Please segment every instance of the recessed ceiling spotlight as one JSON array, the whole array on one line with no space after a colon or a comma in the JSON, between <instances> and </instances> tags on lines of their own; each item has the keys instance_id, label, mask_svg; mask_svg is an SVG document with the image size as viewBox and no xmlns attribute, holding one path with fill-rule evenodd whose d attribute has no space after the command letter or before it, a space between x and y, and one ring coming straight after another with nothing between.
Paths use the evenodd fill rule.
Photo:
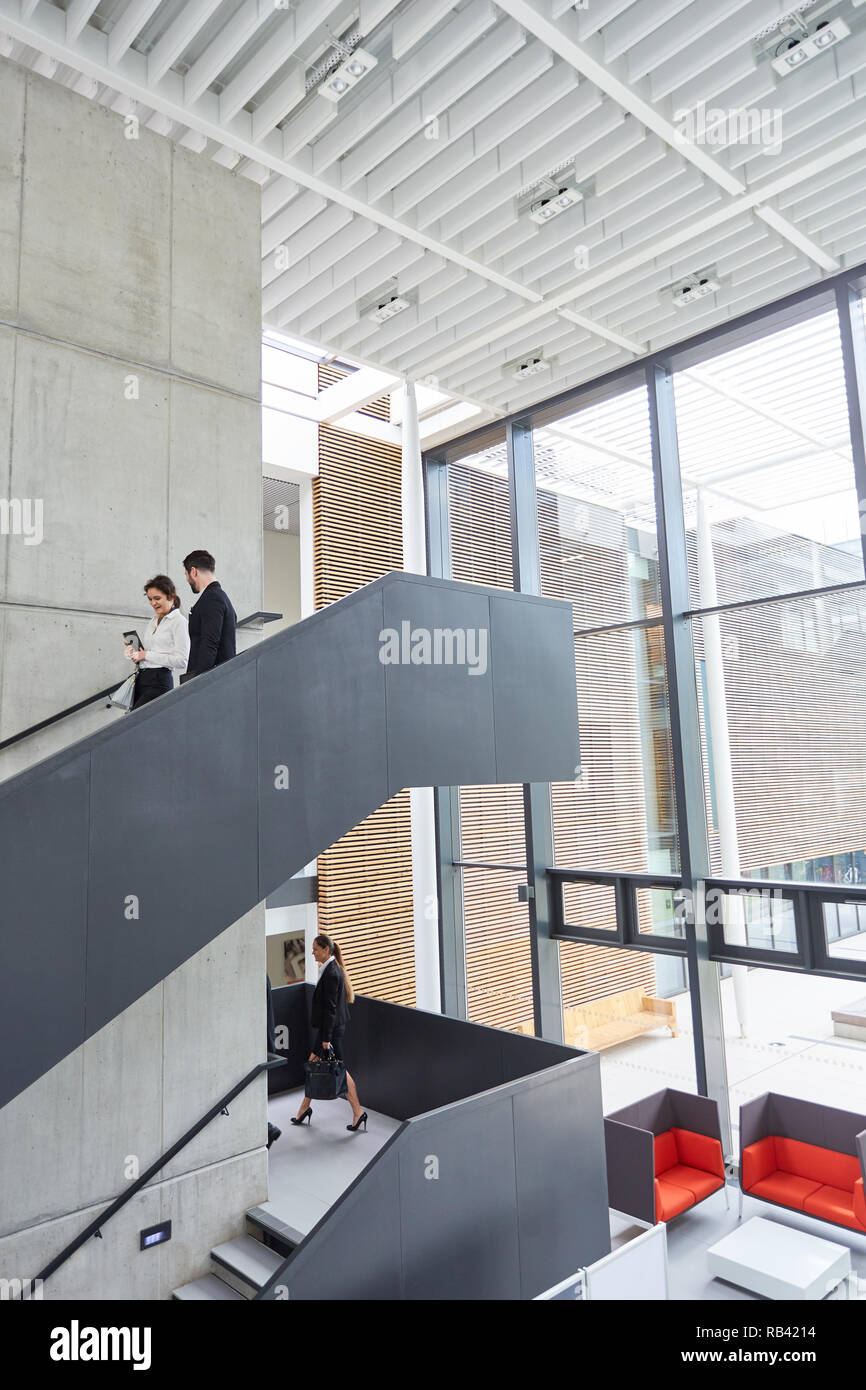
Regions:
<instances>
[{"instance_id":1,"label":"recessed ceiling spotlight","mask_svg":"<svg viewBox=\"0 0 866 1390\"><path fill-rule=\"evenodd\" d=\"M384 323L394 316L410 307L410 301L396 293L376 304L369 312L369 317L378 324Z\"/></svg>"},{"instance_id":2,"label":"recessed ceiling spotlight","mask_svg":"<svg viewBox=\"0 0 866 1390\"><path fill-rule=\"evenodd\" d=\"M718 291L721 286L714 270L707 270L695 273L672 287L671 291L674 307L684 307Z\"/></svg>"},{"instance_id":3,"label":"recessed ceiling spotlight","mask_svg":"<svg viewBox=\"0 0 866 1390\"><path fill-rule=\"evenodd\" d=\"M574 186L564 185L543 195L531 204L529 213L530 219L538 224L542 224L581 202L584 195Z\"/></svg>"},{"instance_id":4,"label":"recessed ceiling spotlight","mask_svg":"<svg viewBox=\"0 0 866 1390\"><path fill-rule=\"evenodd\" d=\"M521 380L536 375L549 369L552 364L539 354L518 362L510 364L510 374L516 379Z\"/></svg>"},{"instance_id":5,"label":"recessed ceiling spotlight","mask_svg":"<svg viewBox=\"0 0 866 1390\"><path fill-rule=\"evenodd\" d=\"M787 41L788 45L772 59L772 66L776 72L783 76L821 54L825 50L835 45L850 35L850 27L837 15L834 19L821 21L812 32L801 39L792 38Z\"/></svg>"},{"instance_id":6,"label":"recessed ceiling spotlight","mask_svg":"<svg viewBox=\"0 0 866 1390\"><path fill-rule=\"evenodd\" d=\"M592 181L578 180L574 159L562 163L519 190L515 200L516 213L520 219L525 215L539 226L581 203L595 190Z\"/></svg>"},{"instance_id":7,"label":"recessed ceiling spotlight","mask_svg":"<svg viewBox=\"0 0 866 1390\"><path fill-rule=\"evenodd\" d=\"M358 47L328 76L323 81L318 89L319 94L336 103L369 72L378 64L378 58L366 51Z\"/></svg>"}]
</instances>

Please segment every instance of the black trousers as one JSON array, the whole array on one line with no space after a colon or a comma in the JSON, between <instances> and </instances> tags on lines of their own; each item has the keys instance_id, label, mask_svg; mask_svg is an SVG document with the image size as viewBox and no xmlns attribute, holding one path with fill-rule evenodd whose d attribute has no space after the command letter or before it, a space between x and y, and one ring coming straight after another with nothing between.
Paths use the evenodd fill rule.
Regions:
<instances>
[{"instance_id":1,"label":"black trousers","mask_svg":"<svg viewBox=\"0 0 866 1390\"><path fill-rule=\"evenodd\" d=\"M136 680L133 709L137 709L172 689L172 675L170 670L166 668L156 668L154 669L139 669Z\"/></svg>"}]
</instances>

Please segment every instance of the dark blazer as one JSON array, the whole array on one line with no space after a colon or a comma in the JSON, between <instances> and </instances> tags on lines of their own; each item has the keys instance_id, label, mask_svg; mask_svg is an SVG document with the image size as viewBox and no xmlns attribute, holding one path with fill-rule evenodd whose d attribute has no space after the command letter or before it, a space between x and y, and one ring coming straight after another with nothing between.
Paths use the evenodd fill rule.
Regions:
<instances>
[{"instance_id":1,"label":"dark blazer","mask_svg":"<svg viewBox=\"0 0 866 1390\"><path fill-rule=\"evenodd\" d=\"M344 974L334 958L323 971L316 985L311 1006L311 1025L314 1032L320 1033L322 1042L331 1042L335 1033L339 1034L345 1029L349 1016Z\"/></svg>"},{"instance_id":2,"label":"dark blazer","mask_svg":"<svg viewBox=\"0 0 866 1390\"><path fill-rule=\"evenodd\" d=\"M204 590L191 609L189 619L190 653L185 680L210 670L234 657L236 653L236 613L228 597L217 581L213 581Z\"/></svg>"}]
</instances>

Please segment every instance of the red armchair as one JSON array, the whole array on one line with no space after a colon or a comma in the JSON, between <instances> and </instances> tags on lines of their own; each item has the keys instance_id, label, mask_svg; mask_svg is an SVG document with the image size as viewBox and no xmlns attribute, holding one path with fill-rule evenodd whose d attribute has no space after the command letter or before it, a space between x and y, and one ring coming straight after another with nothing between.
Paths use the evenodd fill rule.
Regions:
<instances>
[{"instance_id":1,"label":"red armchair","mask_svg":"<svg viewBox=\"0 0 866 1390\"><path fill-rule=\"evenodd\" d=\"M607 1115L604 1122L609 1202L611 1208L648 1225L670 1220L723 1188L728 1201L718 1105L712 1098L666 1088Z\"/></svg>"},{"instance_id":2,"label":"red armchair","mask_svg":"<svg viewBox=\"0 0 866 1390\"><path fill-rule=\"evenodd\" d=\"M655 1220L666 1222L721 1188L725 1180L724 1160L719 1139L675 1127L654 1137L655 1183Z\"/></svg>"},{"instance_id":3,"label":"red armchair","mask_svg":"<svg viewBox=\"0 0 866 1390\"><path fill-rule=\"evenodd\" d=\"M866 1162L866 1117L823 1105L768 1093L741 1107L740 1120L741 1142L740 1183L742 1193L866 1234L866 1196L863 1191Z\"/></svg>"}]
</instances>

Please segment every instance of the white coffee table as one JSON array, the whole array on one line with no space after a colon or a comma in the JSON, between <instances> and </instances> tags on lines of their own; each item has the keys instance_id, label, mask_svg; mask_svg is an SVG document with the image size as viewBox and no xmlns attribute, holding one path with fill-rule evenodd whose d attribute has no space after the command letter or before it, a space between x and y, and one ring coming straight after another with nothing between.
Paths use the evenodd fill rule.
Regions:
<instances>
[{"instance_id":1,"label":"white coffee table","mask_svg":"<svg viewBox=\"0 0 866 1390\"><path fill-rule=\"evenodd\" d=\"M773 1300L821 1300L850 1273L851 1255L848 1247L797 1230L775 1221L759 1217L750 1219L707 1250L711 1274Z\"/></svg>"}]
</instances>

